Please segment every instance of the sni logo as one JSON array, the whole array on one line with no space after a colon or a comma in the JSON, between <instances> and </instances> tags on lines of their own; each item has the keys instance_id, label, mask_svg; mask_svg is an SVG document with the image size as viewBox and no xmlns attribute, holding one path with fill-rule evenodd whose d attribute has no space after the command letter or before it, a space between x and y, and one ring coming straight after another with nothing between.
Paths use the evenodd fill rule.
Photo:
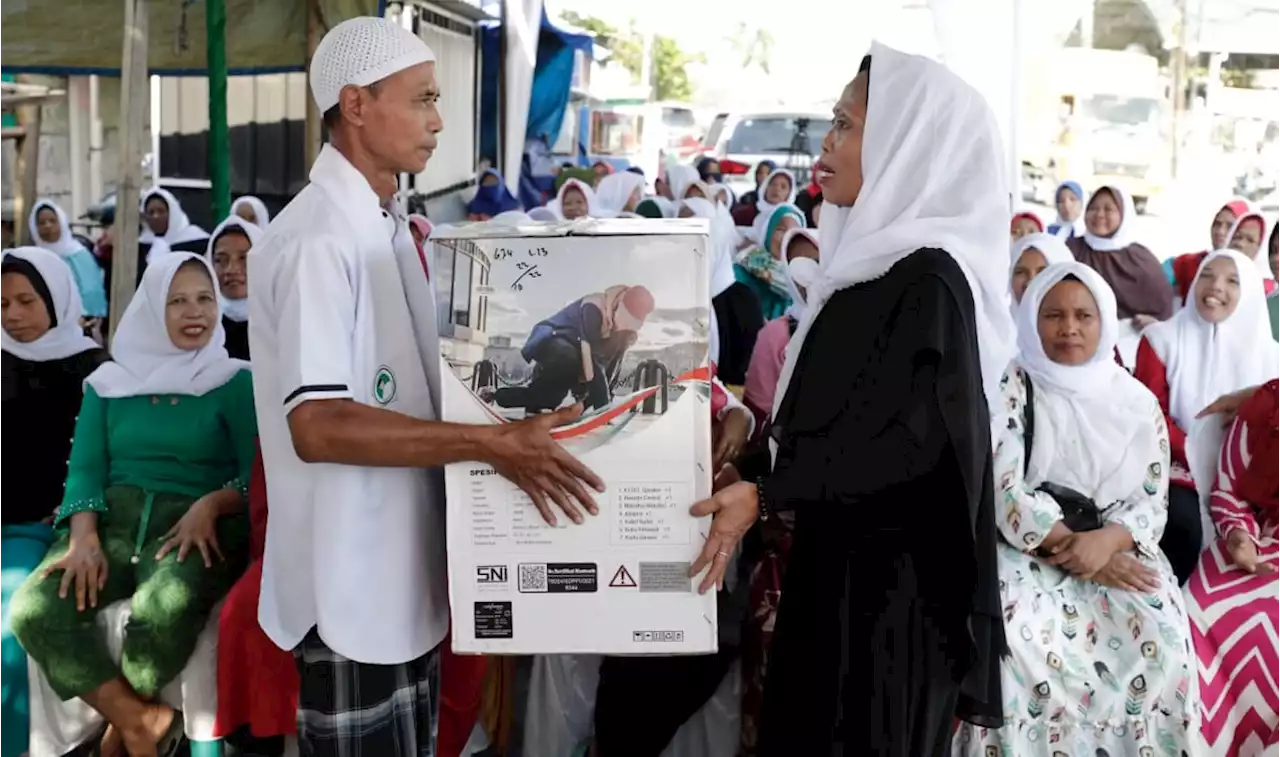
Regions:
<instances>
[{"instance_id":1,"label":"sni logo","mask_svg":"<svg viewBox=\"0 0 1280 757\"><path fill-rule=\"evenodd\" d=\"M508 581L508 567L505 565L488 565L476 567L476 578L478 584L485 585L506 584Z\"/></svg>"}]
</instances>

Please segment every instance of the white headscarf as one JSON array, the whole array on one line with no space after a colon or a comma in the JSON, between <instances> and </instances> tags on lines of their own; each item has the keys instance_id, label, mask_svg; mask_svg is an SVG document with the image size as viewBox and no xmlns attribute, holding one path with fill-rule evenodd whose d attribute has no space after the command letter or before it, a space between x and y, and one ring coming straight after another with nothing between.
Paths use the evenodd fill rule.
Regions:
<instances>
[{"instance_id":1,"label":"white headscarf","mask_svg":"<svg viewBox=\"0 0 1280 757\"><path fill-rule=\"evenodd\" d=\"M1263 285L1256 267L1248 257L1234 250L1219 250L1206 255L1193 281L1189 302L1169 320L1149 326L1143 334L1164 364L1170 394L1169 413L1181 429L1189 430L1197 414L1220 396L1276 378L1280 368L1280 350L1271 335ZM1222 257L1230 258L1236 265L1239 282L1239 298L1235 311L1226 319L1216 324L1205 322L1196 306L1195 283L1209 262Z\"/></svg>"},{"instance_id":2,"label":"white headscarf","mask_svg":"<svg viewBox=\"0 0 1280 757\"><path fill-rule=\"evenodd\" d=\"M1254 264L1262 278L1268 280L1274 279L1269 260L1269 247L1268 224L1266 219L1261 213L1251 210L1239 216L1230 229L1226 238L1229 247L1243 221L1250 219L1256 219L1261 225L1261 243L1257 254L1253 259Z\"/></svg>"},{"instance_id":3,"label":"white headscarf","mask_svg":"<svg viewBox=\"0 0 1280 757\"><path fill-rule=\"evenodd\" d=\"M553 213L559 221L569 220L564 217L563 210L563 199L567 191L571 188L579 189L585 199L587 209L586 218L600 218L598 204L594 190L587 184L581 180L569 178L565 181L558 192L557 197L545 206Z\"/></svg>"},{"instance_id":4,"label":"white headscarf","mask_svg":"<svg viewBox=\"0 0 1280 757\"><path fill-rule=\"evenodd\" d=\"M776 207L783 204L793 204L797 193L797 184L795 176L789 169L777 168L771 172L759 186L757 193L757 200L756 205L760 214L768 215ZM770 203L766 200L767 190L770 183L776 176L786 176L790 182L790 190L787 198L782 203Z\"/></svg>"},{"instance_id":5,"label":"white headscarf","mask_svg":"<svg viewBox=\"0 0 1280 757\"><path fill-rule=\"evenodd\" d=\"M231 206L231 214L235 215L239 207L243 205L247 205L252 209L255 219L253 222L259 229L265 229L270 221L270 213L265 204L258 198L254 196L243 196L236 199Z\"/></svg>"},{"instance_id":6,"label":"white headscarf","mask_svg":"<svg viewBox=\"0 0 1280 757\"><path fill-rule=\"evenodd\" d=\"M800 235L806 238L817 248L819 244L815 230L802 227L797 227L786 231L781 244L782 259L787 262L788 273L786 280L792 302L785 313L798 321L802 319L807 311L804 294L799 289L810 286L818 274L818 262L806 257L799 257L788 261L787 252L792 241Z\"/></svg>"},{"instance_id":7,"label":"white headscarf","mask_svg":"<svg viewBox=\"0 0 1280 757\"><path fill-rule=\"evenodd\" d=\"M546 206L541 206L530 209L527 213L530 220L541 222L557 222L562 220L557 212Z\"/></svg>"},{"instance_id":8,"label":"white headscarf","mask_svg":"<svg viewBox=\"0 0 1280 757\"><path fill-rule=\"evenodd\" d=\"M264 233L261 228L233 214L226 219L216 227L210 236L206 251L206 258L212 264L214 260L214 250L216 242L223 233L231 229L238 229L248 238L251 250L257 244ZM223 316L234 322L247 322L249 315L249 304L247 296L239 299L229 299L219 291L219 297Z\"/></svg>"},{"instance_id":9,"label":"white headscarf","mask_svg":"<svg viewBox=\"0 0 1280 757\"><path fill-rule=\"evenodd\" d=\"M1115 363L1113 355L1119 332L1114 292L1100 275L1084 264L1073 262L1051 265L1030 283L1017 312L1018 364L1031 376L1035 400L1036 424L1026 482L1033 487L1047 480L1081 491L1104 508L1131 495L1145 479L1147 462L1132 455L1146 456L1155 445L1154 398L1144 385ZM1075 277L1091 291L1100 316L1101 334L1095 353L1082 365L1072 366L1056 363L1046 355L1038 330L1038 317L1044 298L1069 275Z\"/></svg>"},{"instance_id":10,"label":"white headscarf","mask_svg":"<svg viewBox=\"0 0 1280 757\"><path fill-rule=\"evenodd\" d=\"M169 215L169 224L166 232L161 238L171 247L183 243L207 239L209 235L200 227L191 223L177 198L169 191L160 187L153 187L142 195L140 210L144 217L143 229L139 236L139 243L151 244L157 237L145 220L147 202L154 197L159 197L167 204Z\"/></svg>"},{"instance_id":11,"label":"white headscarf","mask_svg":"<svg viewBox=\"0 0 1280 757\"><path fill-rule=\"evenodd\" d=\"M709 242L710 276L711 297L718 296L735 282L733 266L735 232L732 226L726 226L718 214L714 202L701 198L688 198L681 202L693 212L695 217L710 220L711 230Z\"/></svg>"},{"instance_id":12,"label":"white headscarf","mask_svg":"<svg viewBox=\"0 0 1280 757\"><path fill-rule=\"evenodd\" d=\"M607 175L600 180L596 192L596 204L602 214L610 216L615 216L623 212L632 194L639 188L642 192L645 184L644 177L628 171L624 171Z\"/></svg>"},{"instance_id":13,"label":"white headscarf","mask_svg":"<svg viewBox=\"0 0 1280 757\"><path fill-rule=\"evenodd\" d=\"M72 234L67 216L63 209L51 200L41 199L34 205L30 214L28 223L31 237L37 246L57 254L63 258L84 250L83 246ZM52 210L56 215L60 229L60 234L58 240L54 242L46 242L39 236L37 219L40 211L46 208Z\"/></svg>"},{"instance_id":14,"label":"white headscarf","mask_svg":"<svg viewBox=\"0 0 1280 757\"><path fill-rule=\"evenodd\" d=\"M666 181L671 194L672 201L678 203L683 199L690 185L696 182L700 182L700 176L694 167L681 164L669 166L666 173Z\"/></svg>"},{"instance_id":15,"label":"white headscarf","mask_svg":"<svg viewBox=\"0 0 1280 757\"><path fill-rule=\"evenodd\" d=\"M855 205L847 208L825 203L820 220L820 275L807 290L808 311L790 342L775 398L774 418L788 386L807 333L828 299L838 290L883 276L894 264L921 248L932 247L948 251L963 271L972 292L984 387L990 409L1001 406L999 381L1014 351L1014 330L1008 310L1008 201L999 131L990 108L978 92L941 64L876 43L872 44L868 112L862 152L863 187Z\"/></svg>"},{"instance_id":16,"label":"white headscarf","mask_svg":"<svg viewBox=\"0 0 1280 757\"><path fill-rule=\"evenodd\" d=\"M490 219L490 223L495 223L509 225L518 225L533 220L530 214L520 210L510 210L499 213Z\"/></svg>"},{"instance_id":17,"label":"white headscarf","mask_svg":"<svg viewBox=\"0 0 1280 757\"><path fill-rule=\"evenodd\" d=\"M58 254L42 248L26 246L4 251L0 260L10 257L25 260L33 266L42 278L52 300L47 306L54 315L57 322L35 341L25 343L14 340L6 331L0 330L0 348L20 359L37 362L63 359L98 347L97 343L84 335L80 320L83 314L82 299L70 267Z\"/></svg>"},{"instance_id":18,"label":"white headscarf","mask_svg":"<svg viewBox=\"0 0 1280 757\"><path fill-rule=\"evenodd\" d=\"M713 198L721 202L728 207L732 207L736 201L736 196L733 191L728 185L718 182L710 185Z\"/></svg>"},{"instance_id":19,"label":"white headscarf","mask_svg":"<svg viewBox=\"0 0 1280 757\"><path fill-rule=\"evenodd\" d=\"M1043 232L1028 235L1018 240L1011 245L1011 257L1009 274L1010 286L1010 295L1012 301L1012 277L1015 269L1023 254L1028 250L1033 248L1039 251L1045 259L1047 265L1074 262L1074 257L1060 237ZM1012 308L1017 309L1017 303L1011 303Z\"/></svg>"},{"instance_id":20,"label":"white headscarf","mask_svg":"<svg viewBox=\"0 0 1280 757\"><path fill-rule=\"evenodd\" d=\"M115 398L154 394L172 394L201 396L224 385L240 371L249 369L249 363L229 357L224 345L225 336L220 317L215 317L211 337L204 347L194 350L183 350L174 345L169 336L165 319L168 294L174 277L180 267L190 260L199 261L206 269L216 294L217 278L209 262L201 255L179 252L164 256L148 267L140 285L119 323L111 349L113 360L102 365L88 377L87 382L102 398Z\"/></svg>"},{"instance_id":21,"label":"white headscarf","mask_svg":"<svg viewBox=\"0 0 1280 757\"><path fill-rule=\"evenodd\" d=\"M1122 216L1118 228L1110 237L1097 237L1086 228L1084 235L1085 241L1092 250L1099 251L1114 251L1124 249L1136 241L1134 231L1133 219L1136 215L1134 203L1131 196L1120 187L1104 186L1095 191L1089 200L1090 204L1102 191L1110 191L1120 206ZM1085 215L1089 211L1086 204Z\"/></svg>"}]
</instances>

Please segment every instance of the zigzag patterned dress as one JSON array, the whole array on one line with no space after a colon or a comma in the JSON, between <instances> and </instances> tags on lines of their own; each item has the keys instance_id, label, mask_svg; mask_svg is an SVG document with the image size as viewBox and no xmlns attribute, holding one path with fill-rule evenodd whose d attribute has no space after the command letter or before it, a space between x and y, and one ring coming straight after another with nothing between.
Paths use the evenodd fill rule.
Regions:
<instances>
[{"instance_id":1,"label":"zigzag patterned dress","mask_svg":"<svg viewBox=\"0 0 1280 757\"><path fill-rule=\"evenodd\" d=\"M1280 662L1276 643L1280 617L1279 572L1251 575L1236 567L1226 548L1225 538L1235 529L1243 529L1257 543L1259 556L1274 569L1280 569L1280 545L1277 541L1276 381L1272 381L1249 401L1226 434L1220 456L1218 479L1210 498L1210 513L1218 535L1206 548L1185 590L1200 683L1203 710L1201 733L1208 747L1204 753L1222 757L1254 757L1276 748L1280 687L1276 682ZM1269 473L1254 468L1270 465ZM1269 419L1264 409L1270 401ZM1262 496L1253 491L1262 487Z\"/></svg>"}]
</instances>

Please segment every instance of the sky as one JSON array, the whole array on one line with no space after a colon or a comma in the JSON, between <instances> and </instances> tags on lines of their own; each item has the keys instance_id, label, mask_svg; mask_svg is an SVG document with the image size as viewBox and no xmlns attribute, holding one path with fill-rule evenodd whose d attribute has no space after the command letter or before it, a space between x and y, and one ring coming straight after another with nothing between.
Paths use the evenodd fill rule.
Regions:
<instances>
[{"instance_id":1,"label":"sky","mask_svg":"<svg viewBox=\"0 0 1280 757\"><path fill-rule=\"evenodd\" d=\"M705 52L709 64L689 70L704 99L739 102L757 92L774 103L799 106L834 101L846 82L854 76L873 36L896 40L898 46L928 54L936 50L931 14L922 10L901 10L896 2L881 0L796 0L810 11L778 13L776 6L744 0L647 0L637 3L603 0L545 0L549 16L556 20L564 9L595 16L622 28L634 17L641 28L650 24L654 32L676 39L687 52ZM726 40L741 20L751 29L766 25L773 37L772 76L766 77L762 72L746 74ZM830 32L834 29L848 30L835 39ZM917 4L923 0L905 0Z\"/></svg>"}]
</instances>

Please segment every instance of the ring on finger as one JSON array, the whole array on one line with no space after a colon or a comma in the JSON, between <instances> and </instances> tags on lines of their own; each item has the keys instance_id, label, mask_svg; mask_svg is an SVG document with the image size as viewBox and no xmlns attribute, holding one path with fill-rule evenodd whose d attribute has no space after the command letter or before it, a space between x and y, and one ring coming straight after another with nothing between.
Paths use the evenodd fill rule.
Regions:
<instances>
[{"instance_id":1,"label":"ring on finger","mask_svg":"<svg viewBox=\"0 0 1280 757\"><path fill-rule=\"evenodd\" d=\"M721 550L716 552L717 556L722 557L727 559L730 555L730 553L726 551Z\"/></svg>"}]
</instances>

